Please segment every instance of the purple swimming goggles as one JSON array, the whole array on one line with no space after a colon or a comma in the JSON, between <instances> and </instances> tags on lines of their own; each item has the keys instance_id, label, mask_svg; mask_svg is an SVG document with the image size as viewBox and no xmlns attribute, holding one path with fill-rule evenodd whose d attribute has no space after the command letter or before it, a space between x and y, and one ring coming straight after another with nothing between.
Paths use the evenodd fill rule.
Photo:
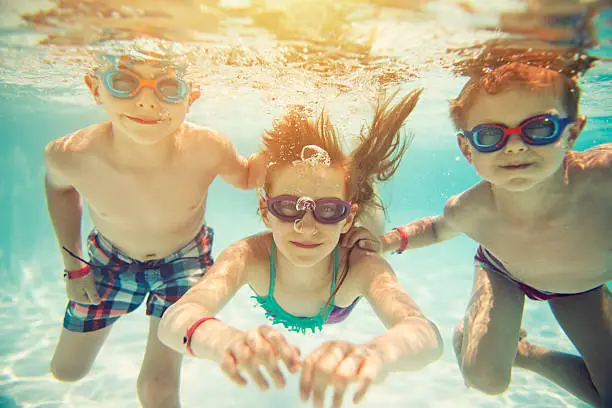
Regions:
<instances>
[{"instance_id":1,"label":"purple swimming goggles","mask_svg":"<svg viewBox=\"0 0 612 408\"><path fill-rule=\"evenodd\" d=\"M315 200L307 196L300 197L288 195L283 195L271 197L266 194L266 203L268 211L281 221L288 222L294 222L304 216L307 210L311 210L314 217L319 223L326 224L333 224L338 223L346 218L350 213L351 203L337 198L322 198Z\"/></svg>"}]
</instances>

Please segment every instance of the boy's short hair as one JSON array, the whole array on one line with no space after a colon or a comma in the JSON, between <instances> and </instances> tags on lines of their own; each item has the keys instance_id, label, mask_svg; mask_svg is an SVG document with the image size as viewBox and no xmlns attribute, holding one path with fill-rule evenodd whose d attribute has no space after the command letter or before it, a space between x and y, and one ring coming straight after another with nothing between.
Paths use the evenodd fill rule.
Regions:
<instances>
[{"instance_id":1,"label":"boy's short hair","mask_svg":"<svg viewBox=\"0 0 612 408\"><path fill-rule=\"evenodd\" d=\"M455 66L457 72L470 77L457 98L450 101L450 116L457 130L465 129L465 115L473 104L478 94L483 91L489 94L496 94L512 88L539 89L551 89L559 97L567 115L572 118L577 118L580 95L580 90L577 84L577 77L591 66L596 59L582 54L571 57L552 51L534 51L518 53L516 49L493 49L486 49L480 56L475 59L462 61Z\"/></svg>"},{"instance_id":2,"label":"boy's short hair","mask_svg":"<svg viewBox=\"0 0 612 408\"><path fill-rule=\"evenodd\" d=\"M189 76L193 76L192 69L192 59L194 58L191 52L180 49L175 50L176 47L169 45L162 41L133 43L125 44L118 42L112 46L101 49L94 49L90 50L90 54L93 59L92 72L102 71L111 68L129 68L130 65L139 64L145 64L154 66L164 70L171 71L182 77Z\"/></svg>"}]
</instances>

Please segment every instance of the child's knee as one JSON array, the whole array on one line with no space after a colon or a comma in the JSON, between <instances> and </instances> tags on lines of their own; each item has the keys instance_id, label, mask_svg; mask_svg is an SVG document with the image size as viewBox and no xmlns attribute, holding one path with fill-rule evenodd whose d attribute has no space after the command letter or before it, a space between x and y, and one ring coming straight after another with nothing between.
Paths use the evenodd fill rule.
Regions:
<instances>
[{"instance_id":1,"label":"child's knee","mask_svg":"<svg viewBox=\"0 0 612 408\"><path fill-rule=\"evenodd\" d=\"M66 362L56 361L55 359L51 361L50 367L50 371L54 378L60 381L65 382L73 382L78 381L83 378L87 375L91 367L90 366L78 365L71 362Z\"/></svg>"},{"instance_id":2,"label":"child's knee","mask_svg":"<svg viewBox=\"0 0 612 408\"><path fill-rule=\"evenodd\" d=\"M472 365L464 363L461 370L467 386L472 387L488 395L497 395L503 393L508 389L511 379L511 371L502 369L491 364L472 364Z\"/></svg>"},{"instance_id":3,"label":"child's knee","mask_svg":"<svg viewBox=\"0 0 612 408\"><path fill-rule=\"evenodd\" d=\"M144 408L161 408L178 407L178 397L179 381L178 376L171 375L166 372L162 372L150 373L141 373L138 378L137 384L138 394L141 403Z\"/></svg>"}]
</instances>

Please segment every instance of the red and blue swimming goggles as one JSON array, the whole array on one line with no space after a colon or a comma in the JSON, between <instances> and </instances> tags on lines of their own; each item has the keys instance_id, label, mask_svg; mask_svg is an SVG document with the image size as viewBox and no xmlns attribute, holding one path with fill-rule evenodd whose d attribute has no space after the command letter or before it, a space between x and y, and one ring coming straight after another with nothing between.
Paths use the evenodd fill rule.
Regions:
<instances>
[{"instance_id":1,"label":"red and blue swimming goggles","mask_svg":"<svg viewBox=\"0 0 612 408\"><path fill-rule=\"evenodd\" d=\"M299 219L303 218L307 211L311 210L314 217L319 223L328 224L335 224L345 219L350 213L351 203L337 198L323 198L315 200L309 197L300 197L288 195L284 195L273 197L266 195L266 201L267 209L277 218L285 222L294 222Z\"/></svg>"},{"instance_id":2,"label":"red and blue swimming goggles","mask_svg":"<svg viewBox=\"0 0 612 408\"><path fill-rule=\"evenodd\" d=\"M189 87L186 82L174 75L165 73L155 78L151 79L143 78L136 73L127 69L111 68L111 69L101 72L99 76L108 92L115 97L125 99L135 97L145 86L153 89L158 98L166 102L173 103L178 103L184 100L187 96L189 92Z\"/></svg>"},{"instance_id":3,"label":"red and blue swimming goggles","mask_svg":"<svg viewBox=\"0 0 612 408\"><path fill-rule=\"evenodd\" d=\"M515 133L519 135L524 143L531 145L545 145L553 143L557 141L567 126L574 121L574 119L551 114L544 114L528 118L522 122L516 127L510 128L502 124L491 123L481 124L474 127L471 131L463 130L462 132L476 150L480 152L492 152L497 151L505 146L511 134Z\"/></svg>"}]
</instances>

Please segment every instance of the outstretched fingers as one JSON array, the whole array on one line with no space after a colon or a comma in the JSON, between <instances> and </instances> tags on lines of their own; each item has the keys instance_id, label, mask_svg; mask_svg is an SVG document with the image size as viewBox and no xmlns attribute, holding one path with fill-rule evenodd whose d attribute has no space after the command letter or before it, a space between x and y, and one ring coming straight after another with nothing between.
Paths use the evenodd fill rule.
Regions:
<instances>
[{"instance_id":1,"label":"outstretched fingers","mask_svg":"<svg viewBox=\"0 0 612 408\"><path fill-rule=\"evenodd\" d=\"M226 352L222 361L221 366L222 371L231 381L240 386L246 386L247 382L238 369L236 359L232 352Z\"/></svg>"},{"instance_id":2,"label":"outstretched fingers","mask_svg":"<svg viewBox=\"0 0 612 408\"><path fill-rule=\"evenodd\" d=\"M271 344L274 350L276 357L282 360L287 368L291 373L295 373L299 370L301 361L300 360L300 352L297 347L289 345L285 338L281 333L269 326L261 326L260 330L265 339Z\"/></svg>"},{"instance_id":3,"label":"outstretched fingers","mask_svg":"<svg viewBox=\"0 0 612 408\"><path fill-rule=\"evenodd\" d=\"M282 388L285 386L286 382L278 364L278 355L272 343L265 334L272 335L272 332L267 332L264 330L259 329L255 330L249 331L246 337L246 343L254 352L254 357L253 366L257 366L262 365L267 371L277 387ZM259 376L262 373L258 370Z\"/></svg>"},{"instance_id":4,"label":"outstretched fingers","mask_svg":"<svg viewBox=\"0 0 612 408\"><path fill-rule=\"evenodd\" d=\"M280 368L279 361L282 360L291 372L296 372L299 368L300 354L298 349L288 344L282 334L268 326L262 326L246 332L237 340L226 349L226 354L221 365L223 372L235 383L239 385L247 385L247 375L260 389L265 391L269 388L269 384L261 369L265 368L276 387L282 388L287 384L284 375Z\"/></svg>"}]
</instances>

